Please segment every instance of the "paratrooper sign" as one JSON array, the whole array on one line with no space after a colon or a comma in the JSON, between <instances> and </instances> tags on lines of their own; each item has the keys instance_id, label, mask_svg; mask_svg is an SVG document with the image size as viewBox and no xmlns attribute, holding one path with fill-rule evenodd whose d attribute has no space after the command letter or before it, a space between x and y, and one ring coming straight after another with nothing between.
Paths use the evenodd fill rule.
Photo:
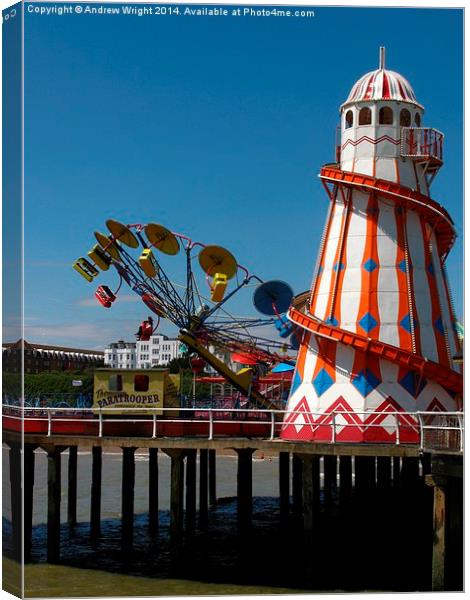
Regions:
<instances>
[{"instance_id":1,"label":"paratrooper sign","mask_svg":"<svg viewBox=\"0 0 470 600\"><path fill-rule=\"evenodd\" d=\"M117 369L97 369L94 376L94 388L93 409L117 409L121 408L125 409L134 408L143 409L148 408L150 413L163 414L163 407L178 407L178 397L180 382L179 374L170 374L168 369ZM139 414L146 414L146 411L139 410ZM121 414L117 410L111 414Z\"/></svg>"}]
</instances>

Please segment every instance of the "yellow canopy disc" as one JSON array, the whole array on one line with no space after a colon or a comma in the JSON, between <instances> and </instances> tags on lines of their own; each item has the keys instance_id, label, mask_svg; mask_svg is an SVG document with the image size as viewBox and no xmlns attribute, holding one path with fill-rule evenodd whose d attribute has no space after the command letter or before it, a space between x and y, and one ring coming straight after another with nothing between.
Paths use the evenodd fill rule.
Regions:
<instances>
[{"instance_id":1,"label":"yellow canopy disc","mask_svg":"<svg viewBox=\"0 0 470 600\"><path fill-rule=\"evenodd\" d=\"M145 226L144 230L150 244L162 252L169 255L176 255L180 249L180 245L177 239L173 233L162 225L154 223L151 223Z\"/></svg>"},{"instance_id":2,"label":"yellow canopy disc","mask_svg":"<svg viewBox=\"0 0 470 600\"><path fill-rule=\"evenodd\" d=\"M108 237L100 232L96 231L94 233L96 239L100 245L113 259L117 260L121 260L119 249L116 243L111 241Z\"/></svg>"},{"instance_id":3,"label":"yellow canopy disc","mask_svg":"<svg viewBox=\"0 0 470 600\"><path fill-rule=\"evenodd\" d=\"M117 221L109 218L106 222L106 225L113 236L121 242L132 248L136 248L139 246L139 242L137 238L127 226Z\"/></svg>"},{"instance_id":4,"label":"yellow canopy disc","mask_svg":"<svg viewBox=\"0 0 470 600\"><path fill-rule=\"evenodd\" d=\"M234 277L238 267L235 257L227 250L219 246L211 245L212 246L207 246L199 253L199 262L201 267L208 275L213 276L217 273L225 274L229 280Z\"/></svg>"}]
</instances>

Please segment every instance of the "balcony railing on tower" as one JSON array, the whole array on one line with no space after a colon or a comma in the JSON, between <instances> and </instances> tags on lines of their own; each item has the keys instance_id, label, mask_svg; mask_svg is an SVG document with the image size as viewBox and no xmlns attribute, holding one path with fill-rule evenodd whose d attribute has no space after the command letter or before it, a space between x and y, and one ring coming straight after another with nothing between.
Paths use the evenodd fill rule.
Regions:
<instances>
[{"instance_id":1,"label":"balcony railing on tower","mask_svg":"<svg viewBox=\"0 0 470 600\"><path fill-rule=\"evenodd\" d=\"M444 135L437 130L430 128L406 127L402 127L401 134L401 156L405 158L410 158L416 162L424 165L424 172L428 180L428 184L432 184L431 183L443 163L443 143Z\"/></svg>"}]
</instances>

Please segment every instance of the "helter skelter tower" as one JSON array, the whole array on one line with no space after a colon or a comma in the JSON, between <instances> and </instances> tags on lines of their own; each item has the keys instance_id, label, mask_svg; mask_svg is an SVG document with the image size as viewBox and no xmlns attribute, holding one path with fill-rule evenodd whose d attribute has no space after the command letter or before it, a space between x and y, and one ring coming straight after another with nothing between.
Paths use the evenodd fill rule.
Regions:
<instances>
[{"instance_id":1,"label":"helter skelter tower","mask_svg":"<svg viewBox=\"0 0 470 600\"><path fill-rule=\"evenodd\" d=\"M284 420L282 437L286 439L356 441L391 441L395 439L398 419L401 440L411 442L418 440L418 422L410 413L418 411L452 411L461 408L462 376L452 359L460 350L444 263L456 237L453 222L446 210L430 197L430 186L442 163L443 134L422 126L424 110L407 80L398 73L385 69L385 48L380 48L380 67L357 80L341 110L341 142L337 149L337 163L323 166L319 175L329 197L330 205L310 294L304 294L294 300L287 315L303 332L287 409L291 411Z\"/></svg>"}]
</instances>

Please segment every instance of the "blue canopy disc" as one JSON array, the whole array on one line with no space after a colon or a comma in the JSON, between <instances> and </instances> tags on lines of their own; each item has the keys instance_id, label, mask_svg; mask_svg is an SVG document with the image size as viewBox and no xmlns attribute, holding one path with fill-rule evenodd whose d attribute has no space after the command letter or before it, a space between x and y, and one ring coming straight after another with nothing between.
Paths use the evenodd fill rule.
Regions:
<instances>
[{"instance_id":1,"label":"blue canopy disc","mask_svg":"<svg viewBox=\"0 0 470 600\"><path fill-rule=\"evenodd\" d=\"M294 370L295 366L291 364L285 363L280 363L274 367L271 371L273 373L279 373L286 372Z\"/></svg>"},{"instance_id":2,"label":"blue canopy disc","mask_svg":"<svg viewBox=\"0 0 470 600\"><path fill-rule=\"evenodd\" d=\"M253 296L253 302L256 309L261 313L265 315L275 315L278 313L285 313L289 307L293 296L292 288L285 282L277 280L272 280L260 284L256 289Z\"/></svg>"}]
</instances>

